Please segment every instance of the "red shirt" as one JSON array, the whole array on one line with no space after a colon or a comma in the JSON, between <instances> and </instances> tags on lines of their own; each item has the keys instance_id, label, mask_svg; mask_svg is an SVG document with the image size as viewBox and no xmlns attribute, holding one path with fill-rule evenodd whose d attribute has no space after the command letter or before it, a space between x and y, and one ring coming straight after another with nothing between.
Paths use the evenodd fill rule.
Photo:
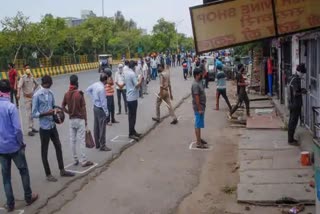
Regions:
<instances>
[{"instance_id":1,"label":"red shirt","mask_svg":"<svg viewBox=\"0 0 320 214\"><path fill-rule=\"evenodd\" d=\"M9 78L10 86L12 89L15 88L17 75L18 75L16 70L15 69L11 69L9 72Z\"/></svg>"}]
</instances>

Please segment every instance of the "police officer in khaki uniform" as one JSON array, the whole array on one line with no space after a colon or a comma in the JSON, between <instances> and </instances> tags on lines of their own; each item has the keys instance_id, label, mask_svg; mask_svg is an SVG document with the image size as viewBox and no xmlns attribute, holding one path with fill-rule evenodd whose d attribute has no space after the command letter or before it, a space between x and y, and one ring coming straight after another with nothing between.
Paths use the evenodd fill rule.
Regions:
<instances>
[{"instance_id":1,"label":"police officer in khaki uniform","mask_svg":"<svg viewBox=\"0 0 320 214\"><path fill-rule=\"evenodd\" d=\"M157 122L160 122L160 106L162 102L163 101L164 101L168 108L171 116L173 119L174 120L170 123L173 124L173 125L178 123L178 121L171 104L171 100L173 100L171 85L170 76L168 72L169 71L165 71L164 66L164 64L160 64L158 67L158 71L160 79L160 92L157 99L156 104L156 117L154 117L151 119Z\"/></svg>"},{"instance_id":2,"label":"police officer in khaki uniform","mask_svg":"<svg viewBox=\"0 0 320 214\"><path fill-rule=\"evenodd\" d=\"M26 69L25 72L25 73L20 79L18 83L18 87L17 98L20 99L21 90L23 94L26 111L26 112L28 119L28 135L30 136L34 136L34 133L38 133L39 132L35 129L33 127L32 108L32 98L35 90L38 86L38 85L31 73L30 69Z\"/></svg>"}]
</instances>

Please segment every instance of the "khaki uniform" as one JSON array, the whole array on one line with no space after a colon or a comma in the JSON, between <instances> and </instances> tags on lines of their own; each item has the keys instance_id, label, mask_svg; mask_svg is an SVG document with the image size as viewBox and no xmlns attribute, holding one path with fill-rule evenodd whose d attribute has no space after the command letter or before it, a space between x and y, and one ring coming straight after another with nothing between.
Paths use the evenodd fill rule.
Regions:
<instances>
[{"instance_id":1,"label":"khaki uniform","mask_svg":"<svg viewBox=\"0 0 320 214\"><path fill-rule=\"evenodd\" d=\"M172 118L177 119L177 118L172 107L171 102L169 91L169 86L171 86L170 76L168 72L166 71L164 71L159 74L160 80L160 86L163 93L162 94L162 99L158 98L157 97L156 106L156 114L157 118L160 118L160 106L162 102L163 101L167 103L168 104L167 108L168 107L170 115Z\"/></svg>"},{"instance_id":2,"label":"khaki uniform","mask_svg":"<svg viewBox=\"0 0 320 214\"><path fill-rule=\"evenodd\" d=\"M35 87L39 85L37 83L31 74L29 78L25 73L20 79L18 85L19 93L21 89L22 91L26 110L26 114L28 119L28 125L29 131L32 131L33 129L32 107L32 98L34 91Z\"/></svg>"}]
</instances>

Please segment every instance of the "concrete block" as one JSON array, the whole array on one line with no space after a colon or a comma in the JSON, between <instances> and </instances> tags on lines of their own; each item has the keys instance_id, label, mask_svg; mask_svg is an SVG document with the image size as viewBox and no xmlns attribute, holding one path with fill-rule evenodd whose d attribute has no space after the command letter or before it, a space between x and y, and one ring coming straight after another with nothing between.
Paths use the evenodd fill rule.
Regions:
<instances>
[{"instance_id":1,"label":"concrete block","mask_svg":"<svg viewBox=\"0 0 320 214\"><path fill-rule=\"evenodd\" d=\"M311 169L284 169L278 170L255 170L241 171L240 174L240 184L281 184L279 183L286 184L305 184L309 183L312 178L313 174L313 170Z\"/></svg>"},{"instance_id":2,"label":"concrete block","mask_svg":"<svg viewBox=\"0 0 320 214\"><path fill-rule=\"evenodd\" d=\"M308 202L315 203L315 193L314 189L310 188L308 184L265 184L261 185L247 184L238 184L237 194L237 198L238 202L244 202L267 203L271 203L281 199L284 197L288 197L293 198L301 202Z\"/></svg>"},{"instance_id":3,"label":"concrete block","mask_svg":"<svg viewBox=\"0 0 320 214\"><path fill-rule=\"evenodd\" d=\"M273 157L274 151L262 150L239 150L239 159L240 161L249 160L255 160L268 159L272 159Z\"/></svg>"},{"instance_id":4,"label":"concrete block","mask_svg":"<svg viewBox=\"0 0 320 214\"><path fill-rule=\"evenodd\" d=\"M240 161L240 171L250 170L255 169L271 169L272 167L272 159L263 159L261 160L252 160Z\"/></svg>"}]
</instances>

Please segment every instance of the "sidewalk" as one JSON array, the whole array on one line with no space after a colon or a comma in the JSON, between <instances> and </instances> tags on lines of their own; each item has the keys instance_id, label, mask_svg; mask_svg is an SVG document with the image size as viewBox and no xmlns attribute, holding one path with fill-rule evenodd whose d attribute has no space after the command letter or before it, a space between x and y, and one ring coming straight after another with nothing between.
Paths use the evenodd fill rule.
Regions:
<instances>
[{"instance_id":1,"label":"sidewalk","mask_svg":"<svg viewBox=\"0 0 320 214\"><path fill-rule=\"evenodd\" d=\"M275 109L272 105L272 100L268 101L271 105L263 110L257 110L257 108L251 109L252 117L247 122L247 128L243 130L239 145L240 181L238 185L238 193L237 198L238 202L244 202L249 203L274 205L285 198L290 198L306 204L314 204L315 200L315 190L309 186L309 182L313 180L313 171L312 167L302 167L300 161L300 156L301 148L288 145L287 140L287 131L283 130L285 124L278 122L281 121L279 115L275 114ZM260 115L256 115L260 111ZM254 106L260 106L256 104Z\"/></svg>"}]
</instances>

